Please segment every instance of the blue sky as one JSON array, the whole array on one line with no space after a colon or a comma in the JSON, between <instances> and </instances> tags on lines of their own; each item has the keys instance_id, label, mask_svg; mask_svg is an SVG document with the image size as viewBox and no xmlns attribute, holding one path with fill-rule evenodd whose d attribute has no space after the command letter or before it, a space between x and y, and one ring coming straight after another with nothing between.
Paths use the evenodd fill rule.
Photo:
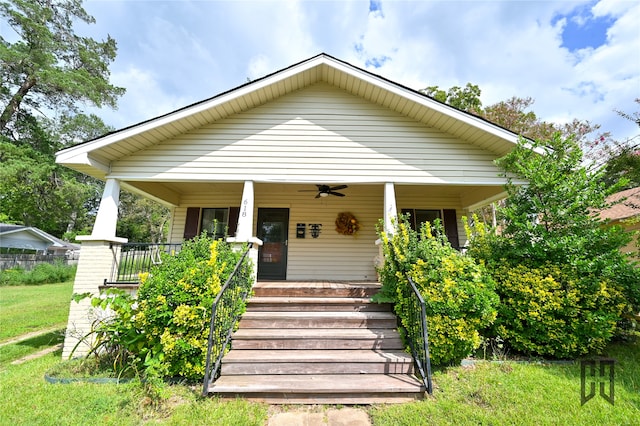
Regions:
<instances>
[{"instance_id":1,"label":"blue sky","mask_svg":"<svg viewBox=\"0 0 640 426\"><path fill-rule=\"evenodd\" d=\"M621 141L640 133L638 127L618 116L613 109L630 112L638 110L634 100L640 96L640 0L564 1L464 1L318 0L314 1L126 0L88 0L84 7L96 20L96 24L77 28L81 32L101 39L109 34L118 41L118 57L111 67L113 83L127 88L117 111L103 110L97 113L118 129L215 95L323 52L415 89L436 85L445 88L470 82L481 87L484 106L515 96L535 98L533 109L543 120L563 122L576 118L599 124ZM0 34L9 39L6 25L0 25Z\"/></svg>"}]
</instances>

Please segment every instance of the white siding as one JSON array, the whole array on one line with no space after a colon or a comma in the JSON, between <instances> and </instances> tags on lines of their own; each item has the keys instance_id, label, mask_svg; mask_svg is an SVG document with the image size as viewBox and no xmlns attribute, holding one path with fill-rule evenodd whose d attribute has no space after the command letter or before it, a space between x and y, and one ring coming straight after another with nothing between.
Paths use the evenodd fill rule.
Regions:
<instances>
[{"instance_id":1,"label":"white siding","mask_svg":"<svg viewBox=\"0 0 640 426\"><path fill-rule=\"evenodd\" d=\"M496 155L385 108L325 84L317 84L252 110L229 117L176 137L112 163L110 176L121 179L179 181L242 181L248 178L258 182L321 182L382 183L391 179L395 182L433 184L447 183L460 184L481 183L494 184L500 182L493 161Z\"/></svg>"}]
</instances>

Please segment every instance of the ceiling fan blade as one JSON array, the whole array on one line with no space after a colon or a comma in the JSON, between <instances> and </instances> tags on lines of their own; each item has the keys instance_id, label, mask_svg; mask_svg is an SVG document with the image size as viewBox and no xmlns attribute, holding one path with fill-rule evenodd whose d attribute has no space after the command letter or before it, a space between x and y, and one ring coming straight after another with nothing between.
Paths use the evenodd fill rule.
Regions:
<instances>
[{"instance_id":1,"label":"ceiling fan blade","mask_svg":"<svg viewBox=\"0 0 640 426\"><path fill-rule=\"evenodd\" d=\"M336 190L339 190L348 188L348 185L340 185L332 187L331 186L330 191Z\"/></svg>"},{"instance_id":2,"label":"ceiling fan blade","mask_svg":"<svg viewBox=\"0 0 640 426\"><path fill-rule=\"evenodd\" d=\"M339 196L339 197L343 197L346 195L338 192L329 191L328 193L332 195Z\"/></svg>"}]
</instances>

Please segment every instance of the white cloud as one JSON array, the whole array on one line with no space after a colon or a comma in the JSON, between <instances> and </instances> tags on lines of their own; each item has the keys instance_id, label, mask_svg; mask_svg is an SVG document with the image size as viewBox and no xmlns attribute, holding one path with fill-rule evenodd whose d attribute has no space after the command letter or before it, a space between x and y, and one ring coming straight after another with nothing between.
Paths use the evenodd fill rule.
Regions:
<instances>
[{"instance_id":1,"label":"white cloud","mask_svg":"<svg viewBox=\"0 0 640 426\"><path fill-rule=\"evenodd\" d=\"M120 100L119 124L141 117L147 118L212 96L320 53L325 52L414 89L435 85L445 88L470 82L481 86L485 105L515 96L535 98L533 109L542 119L562 121L577 118L599 123L622 139L638 133L638 129L617 116L613 109L635 111L633 99L640 96L640 4L634 1L602 0L595 4L590 1L488 1L466 2L422 1L379 1L371 12L369 0L273 2L264 0L247 2L216 1L172 2L94 1L86 3L87 10L97 18L93 34L103 37L109 32L118 42L120 52L113 68L115 82L128 88L128 94ZM558 18L589 7L594 17L610 16L614 21L608 30L606 43L596 49L581 49L575 55L562 46L562 31L566 22Z\"/></svg>"}]
</instances>

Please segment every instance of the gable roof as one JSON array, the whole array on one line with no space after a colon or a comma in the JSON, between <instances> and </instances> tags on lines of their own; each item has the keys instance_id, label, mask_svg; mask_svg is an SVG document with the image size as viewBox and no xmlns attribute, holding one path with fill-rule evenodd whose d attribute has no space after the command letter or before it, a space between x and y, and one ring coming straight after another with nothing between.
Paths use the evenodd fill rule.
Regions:
<instances>
[{"instance_id":1,"label":"gable roof","mask_svg":"<svg viewBox=\"0 0 640 426\"><path fill-rule=\"evenodd\" d=\"M640 187L636 187L613 194L607 198L607 203L617 203L610 207L601 211L600 215L602 219L608 219L614 221L628 219L640 215Z\"/></svg>"},{"instance_id":2,"label":"gable roof","mask_svg":"<svg viewBox=\"0 0 640 426\"><path fill-rule=\"evenodd\" d=\"M29 227L21 225L7 224L0 223L0 247L23 248L32 248L20 242L19 234L26 234L32 237L33 239L41 241L49 247L73 249L79 249L78 245L69 243L62 240L51 235L46 232L34 227Z\"/></svg>"},{"instance_id":3,"label":"gable roof","mask_svg":"<svg viewBox=\"0 0 640 426\"><path fill-rule=\"evenodd\" d=\"M323 53L294 65L205 100L58 152L56 162L100 179L107 177L112 162L154 145L160 142L216 121L251 109L319 82L325 82L369 101L383 106L431 127L438 129L501 156L510 151L518 139L518 135L475 115L457 109L418 92Z\"/></svg>"}]
</instances>

